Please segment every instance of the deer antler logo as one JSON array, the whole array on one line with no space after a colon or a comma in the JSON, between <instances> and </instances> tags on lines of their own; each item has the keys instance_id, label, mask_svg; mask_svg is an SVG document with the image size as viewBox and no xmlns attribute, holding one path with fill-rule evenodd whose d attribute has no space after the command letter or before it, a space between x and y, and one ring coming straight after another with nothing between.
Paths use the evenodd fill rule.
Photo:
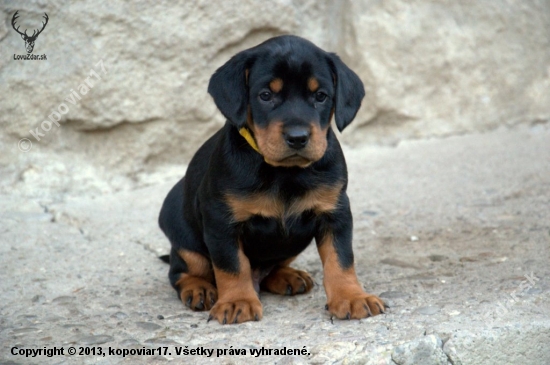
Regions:
<instances>
[{"instance_id":1,"label":"deer antler logo","mask_svg":"<svg viewBox=\"0 0 550 365\"><path fill-rule=\"evenodd\" d=\"M41 32L43 31L47 24L49 19L47 13L44 14L45 22L44 22L41 30L36 29L31 36L27 35L27 28L24 33L19 31L19 25L16 29L16 20L19 16L18 15L18 11L16 11L12 19L12 25L15 31L20 34L22 38L25 42L25 46L28 54L32 53L36 39Z\"/></svg>"}]
</instances>

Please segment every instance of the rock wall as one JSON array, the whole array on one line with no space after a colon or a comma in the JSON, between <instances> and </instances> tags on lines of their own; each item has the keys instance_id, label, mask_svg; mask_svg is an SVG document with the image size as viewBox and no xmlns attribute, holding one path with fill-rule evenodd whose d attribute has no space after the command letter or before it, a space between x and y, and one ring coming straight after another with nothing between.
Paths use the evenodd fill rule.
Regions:
<instances>
[{"instance_id":1,"label":"rock wall","mask_svg":"<svg viewBox=\"0 0 550 365\"><path fill-rule=\"evenodd\" d=\"M80 191L117 189L136 183L147 183L149 174L172 164L185 163L200 144L224 122L206 91L209 76L233 54L275 35L293 33L307 38L327 50L337 52L360 76L366 85L367 95L357 119L341 137L346 144L373 143L393 144L404 138L418 138L484 130L503 125L546 122L550 117L550 2L546 0L525 2L501 0L488 2L447 0L410 2L397 0L319 1L277 0L269 1L142 1L46 2L34 0L25 2L5 1L0 4L0 103L1 189L17 188L29 193L52 186ZM48 56L44 61L14 60L14 55L25 54L24 42L11 26L12 15L19 9L21 30L39 28L44 11L50 16L47 26L37 39L33 54Z\"/></svg>"}]
</instances>

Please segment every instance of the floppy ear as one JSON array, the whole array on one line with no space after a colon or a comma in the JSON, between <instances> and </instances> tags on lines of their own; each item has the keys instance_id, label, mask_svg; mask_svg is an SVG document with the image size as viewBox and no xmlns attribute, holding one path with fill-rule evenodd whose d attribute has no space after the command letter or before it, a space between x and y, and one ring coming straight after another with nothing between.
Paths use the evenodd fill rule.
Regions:
<instances>
[{"instance_id":1,"label":"floppy ear","mask_svg":"<svg viewBox=\"0 0 550 365\"><path fill-rule=\"evenodd\" d=\"M335 85L336 89L335 98L335 121L339 131L342 131L354 118L361 104L362 99L365 95L364 87L362 82L356 74L342 62L336 54L330 54L329 62L335 79Z\"/></svg>"},{"instance_id":2,"label":"floppy ear","mask_svg":"<svg viewBox=\"0 0 550 365\"><path fill-rule=\"evenodd\" d=\"M248 99L247 70L251 67L253 60L252 53L246 50L232 57L229 61L219 68L211 77L208 88L208 93L212 96L217 107L222 113L231 123L239 128L243 127L246 123Z\"/></svg>"}]
</instances>

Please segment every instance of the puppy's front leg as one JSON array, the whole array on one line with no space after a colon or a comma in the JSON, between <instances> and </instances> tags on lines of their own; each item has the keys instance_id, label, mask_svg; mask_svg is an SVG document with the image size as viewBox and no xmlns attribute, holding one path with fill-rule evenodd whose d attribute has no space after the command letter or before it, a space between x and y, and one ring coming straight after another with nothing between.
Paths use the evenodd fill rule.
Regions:
<instances>
[{"instance_id":1,"label":"puppy's front leg","mask_svg":"<svg viewBox=\"0 0 550 365\"><path fill-rule=\"evenodd\" d=\"M354 267L352 245L352 218L347 197L344 192L340 199L338 212L325 218L316 239L318 251L323 265L324 275L323 281L327 298L327 308L330 313L340 319L359 319L383 313L386 306L384 302L376 296L365 292L358 281Z\"/></svg>"},{"instance_id":2,"label":"puppy's front leg","mask_svg":"<svg viewBox=\"0 0 550 365\"><path fill-rule=\"evenodd\" d=\"M252 272L249 261L242 249L240 242L232 242L218 243L214 249L210 251L212 259L218 295L218 300L211 310L208 320L215 319L222 324L226 324L241 323L247 321L259 321L262 317L262 305L254 288L253 283Z\"/></svg>"}]
</instances>

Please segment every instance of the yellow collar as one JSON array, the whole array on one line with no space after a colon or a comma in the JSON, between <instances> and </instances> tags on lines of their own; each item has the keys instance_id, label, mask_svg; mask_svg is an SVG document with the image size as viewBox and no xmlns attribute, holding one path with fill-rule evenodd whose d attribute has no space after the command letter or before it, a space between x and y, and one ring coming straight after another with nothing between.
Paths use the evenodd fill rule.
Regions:
<instances>
[{"instance_id":1,"label":"yellow collar","mask_svg":"<svg viewBox=\"0 0 550 365\"><path fill-rule=\"evenodd\" d=\"M260 154L261 154L256 143L256 142L248 129L249 128L243 127L239 130L240 135L243 136L248 143L254 150Z\"/></svg>"}]
</instances>

